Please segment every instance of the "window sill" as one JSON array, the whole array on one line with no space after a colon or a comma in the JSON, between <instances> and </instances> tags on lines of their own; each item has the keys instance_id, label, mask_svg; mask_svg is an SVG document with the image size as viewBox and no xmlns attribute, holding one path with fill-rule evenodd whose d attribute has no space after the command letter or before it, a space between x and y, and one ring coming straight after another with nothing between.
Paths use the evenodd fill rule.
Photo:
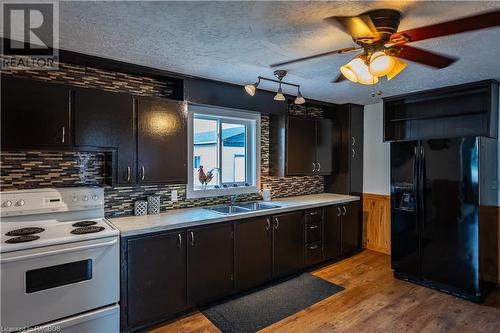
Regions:
<instances>
[{"instance_id":1,"label":"window sill","mask_svg":"<svg viewBox=\"0 0 500 333\"><path fill-rule=\"evenodd\" d=\"M215 189L199 190L193 190L188 188L186 195L187 199L196 199L208 197L226 196L231 195L247 194L254 193L258 193L259 190L257 186L246 186L248 187L226 188Z\"/></svg>"}]
</instances>

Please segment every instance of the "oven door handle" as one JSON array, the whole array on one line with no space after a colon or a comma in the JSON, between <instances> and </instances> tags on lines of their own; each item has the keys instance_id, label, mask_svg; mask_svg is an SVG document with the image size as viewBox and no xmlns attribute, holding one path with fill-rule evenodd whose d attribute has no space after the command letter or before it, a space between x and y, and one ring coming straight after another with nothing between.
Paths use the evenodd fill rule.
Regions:
<instances>
[{"instance_id":1,"label":"oven door handle","mask_svg":"<svg viewBox=\"0 0 500 333\"><path fill-rule=\"evenodd\" d=\"M8 263L18 261L48 256L53 255L78 251L98 248L111 246L117 243L119 239L114 239L114 240L106 242L94 244L85 245L74 247L61 249L50 251L19 256L6 258L1 258L0 263Z\"/></svg>"}]
</instances>

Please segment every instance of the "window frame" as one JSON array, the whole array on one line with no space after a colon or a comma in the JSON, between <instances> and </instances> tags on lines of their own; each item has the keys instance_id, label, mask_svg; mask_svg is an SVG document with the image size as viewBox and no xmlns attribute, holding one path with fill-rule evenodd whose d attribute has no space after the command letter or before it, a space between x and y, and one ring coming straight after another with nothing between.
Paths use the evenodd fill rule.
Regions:
<instances>
[{"instance_id":1,"label":"window frame","mask_svg":"<svg viewBox=\"0 0 500 333\"><path fill-rule=\"evenodd\" d=\"M261 166L260 139L261 117L260 113L251 111L188 103L187 121L188 147L188 180L186 192L187 199L241 194L250 193L257 193L260 188L260 170ZM246 163L246 180L251 186L241 186L245 184L241 182L222 183L222 169L218 174L221 188L194 189L194 184L193 165L194 159L193 148L194 140L193 135L195 115L207 119L219 119L218 126L219 133L221 133L222 123L237 124L242 124L246 125L246 133L245 137L246 143L245 155L247 156ZM218 138L218 155L219 163L222 163L222 138ZM238 187L221 187L225 184L238 184Z\"/></svg>"}]
</instances>

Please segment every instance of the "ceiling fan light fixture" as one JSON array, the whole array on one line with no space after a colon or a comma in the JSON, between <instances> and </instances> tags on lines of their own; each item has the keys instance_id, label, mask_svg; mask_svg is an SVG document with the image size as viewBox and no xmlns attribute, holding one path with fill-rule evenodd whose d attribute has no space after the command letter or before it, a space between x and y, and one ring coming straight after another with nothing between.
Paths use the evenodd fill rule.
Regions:
<instances>
[{"instance_id":1,"label":"ceiling fan light fixture","mask_svg":"<svg viewBox=\"0 0 500 333\"><path fill-rule=\"evenodd\" d=\"M356 83L358 81L357 77L349 63L345 65L341 66L340 69L341 72L344 77L352 82Z\"/></svg>"},{"instance_id":2,"label":"ceiling fan light fixture","mask_svg":"<svg viewBox=\"0 0 500 333\"><path fill-rule=\"evenodd\" d=\"M299 88L297 96L294 102L295 104L300 105L305 103L305 99L302 95L300 91L300 90Z\"/></svg>"},{"instance_id":3,"label":"ceiling fan light fixture","mask_svg":"<svg viewBox=\"0 0 500 333\"><path fill-rule=\"evenodd\" d=\"M390 80L396 76L407 67L407 64L396 57L394 57L395 64L393 68L387 75L387 79Z\"/></svg>"},{"instance_id":4,"label":"ceiling fan light fixture","mask_svg":"<svg viewBox=\"0 0 500 333\"><path fill-rule=\"evenodd\" d=\"M274 100L277 101L285 101L286 98L285 97L283 94L281 86L280 86L275 96L274 95Z\"/></svg>"},{"instance_id":5,"label":"ceiling fan light fixture","mask_svg":"<svg viewBox=\"0 0 500 333\"><path fill-rule=\"evenodd\" d=\"M356 81L354 81L350 78L346 76L346 77L353 82L368 85L375 84L378 82L378 78L372 75L364 61L361 57L357 57L349 62L348 64L341 67L341 72L345 75L344 72L348 68L354 75ZM343 72L342 67L345 67ZM350 75L348 71L346 72Z\"/></svg>"},{"instance_id":6,"label":"ceiling fan light fixture","mask_svg":"<svg viewBox=\"0 0 500 333\"><path fill-rule=\"evenodd\" d=\"M391 72L395 66L395 62L394 57L386 54L382 51L378 51L373 54L370 58L369 70L372 75L379 77L384 76Z\"/></svg>"}]
</instances>

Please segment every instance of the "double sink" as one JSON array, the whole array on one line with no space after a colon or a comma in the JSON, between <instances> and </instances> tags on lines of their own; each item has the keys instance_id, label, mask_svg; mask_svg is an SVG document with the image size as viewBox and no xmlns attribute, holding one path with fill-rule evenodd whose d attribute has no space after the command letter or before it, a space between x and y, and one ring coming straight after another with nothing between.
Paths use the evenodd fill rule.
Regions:
<instances>
[{"instance_id":1,"label":"double sink","mask_svg":"<svg viewBox=\"0 0 500 333\"><path fill-rule=\"evenodd\" d=\"M278 208L281 206L264 203L256 202L245 202L247 203L233 204L228 204L209 207L205 207L205 209L215 212L220 214L229 215L244 213L255 211L265 210L268 209Z\"/></svg>"}]
</instances>

